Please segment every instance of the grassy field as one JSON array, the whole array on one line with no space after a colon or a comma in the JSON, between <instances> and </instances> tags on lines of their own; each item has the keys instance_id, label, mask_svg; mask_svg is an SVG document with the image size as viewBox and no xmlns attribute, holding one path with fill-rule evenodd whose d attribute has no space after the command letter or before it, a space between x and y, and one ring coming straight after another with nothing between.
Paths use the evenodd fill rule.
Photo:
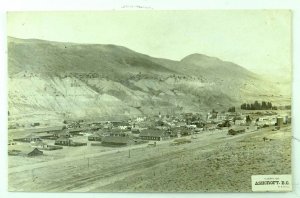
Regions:
<instances>
[{"instance_id":1,"label":"grassy field","mask_svg":"<svg viewBox=\"0 0 300 198\"><path fill-rule=\"evenodd\" d=\"M61 192L228 192L232 191L247 192L251 191L251 175L264 174L291 174L291 127L287 126L278 131L272 131L271 127L248 133L232 136L227 135L226 132L208 132L197 135L196 139L191 139L191 143L174 146L170 146L171 141L162 141L155 147L149 147L142 145L105 150L101 147L78 147L76 151L71 148L64 149L56 152L65 152L65 157L61 156L54 160L49 159L42 161L35 159L30 162L22 164L24 157L9 157L9 163L18 165L9 169L9 191L38 191ZM273 140L264 142L263 136ZM26 161L31 160L26 157Z\"/></svg>"}]
</instances>

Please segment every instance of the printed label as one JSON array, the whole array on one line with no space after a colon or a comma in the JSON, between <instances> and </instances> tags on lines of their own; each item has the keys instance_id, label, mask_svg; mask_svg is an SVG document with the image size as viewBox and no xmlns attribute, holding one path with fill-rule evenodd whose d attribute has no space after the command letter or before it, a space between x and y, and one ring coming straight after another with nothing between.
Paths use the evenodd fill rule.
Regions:
<instances>
[{"instance_id":1,"label":"printed label","mask_svg":"<svg viewBox=\"0 0 300 198\"><path fill-rule=\"evenodd\" d=\"M257 192L285 192L292 191L292 176L290 175L252 175L251 180L252 178L252 191Z\"/></svg>"}]
</instances>

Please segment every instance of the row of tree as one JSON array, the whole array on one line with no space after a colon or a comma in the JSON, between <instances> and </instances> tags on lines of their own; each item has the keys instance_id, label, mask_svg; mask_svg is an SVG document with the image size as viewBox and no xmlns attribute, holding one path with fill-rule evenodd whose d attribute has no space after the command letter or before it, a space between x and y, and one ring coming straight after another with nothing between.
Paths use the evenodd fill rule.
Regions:
<instances>
[{"instance_id":1,"label":"row of tree","mask_svg":"<svg viewBox=\"0 0 300 198\"><path fill-rule=\"evenodd\" d=\"M269 102L263 101L260 103L257 101L253 102L255 103L245 103L241 105L241 109L248 110L269 110L277 108L271 104L273 103Z\"/></svg>"}]
</instances>

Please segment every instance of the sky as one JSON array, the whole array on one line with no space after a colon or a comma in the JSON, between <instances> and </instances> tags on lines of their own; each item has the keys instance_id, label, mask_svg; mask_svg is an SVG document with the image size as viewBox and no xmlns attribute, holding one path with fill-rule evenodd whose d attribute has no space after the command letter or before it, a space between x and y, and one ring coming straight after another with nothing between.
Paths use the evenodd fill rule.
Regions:
<instances>
[{"instance_id":1,"label":"sky","mask_svg":"<svg viewBox=\"0 0 300 198\"><path fill-rule=\"evenodd\" d=\"M279 79L289 79L291 70L291 13L287 10L209 10L169 11L129 11L53 12L8 12L7 17L7 35L19 38L34 38L55 41L83 43L112 44L124 46L141 53L156 57L180 60L189 54L198 53L219 58L226 61L231 61L259 74Z\"/></svg>"}]
</instances>

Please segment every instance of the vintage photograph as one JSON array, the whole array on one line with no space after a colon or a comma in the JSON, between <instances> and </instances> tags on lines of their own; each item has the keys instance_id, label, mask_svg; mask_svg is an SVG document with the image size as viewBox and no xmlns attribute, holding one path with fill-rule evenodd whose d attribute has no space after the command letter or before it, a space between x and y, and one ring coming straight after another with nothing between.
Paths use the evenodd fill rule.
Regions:
<instances>
[{"instance_id":1,"label":"vintage photograph","mask_svg":"<svg viewBox=\"0 0 300 198\"><path fill-rule=\"evenodd\" d=\"M292 32L291 24L292 12L287 10L127 10L117 11L42 11L7 12L8 107L8 190L27 192L246 192L291 191L291 121Z\"/></svg>"}]
</instances>

